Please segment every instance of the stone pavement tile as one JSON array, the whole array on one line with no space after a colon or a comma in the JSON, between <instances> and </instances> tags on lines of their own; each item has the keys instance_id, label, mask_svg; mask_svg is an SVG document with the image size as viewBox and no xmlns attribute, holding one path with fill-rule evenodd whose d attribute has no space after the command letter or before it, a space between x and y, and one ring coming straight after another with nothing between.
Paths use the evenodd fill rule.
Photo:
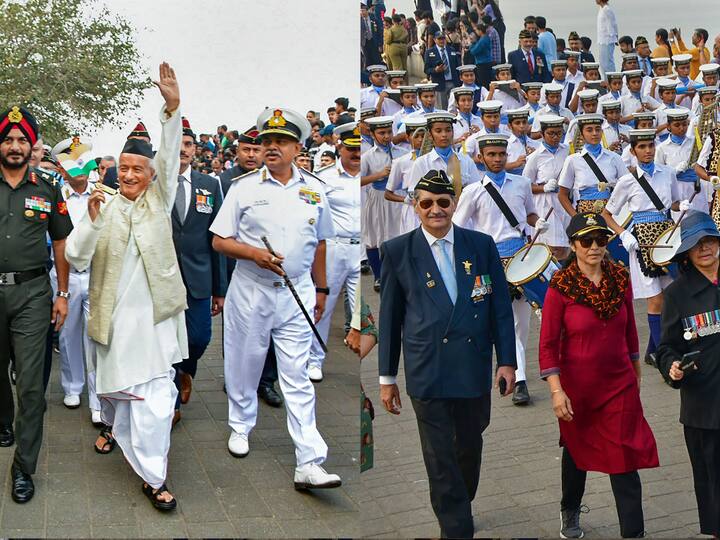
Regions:
<instances>
[{"instance_id":1,"label":"stone pavement tile","mask_svg":"<svg viewBox=\"0 0 720 540\"><path fill-rule=\"evenodd\" d=\"M307 519L280 519L279 523L283 531L285 536L299 538L320 538L332 536L331 531L324 522L314 518Z\"/></svg>"},{"instance_id":2,"label":"stone pavement tile","mask_svg":"<svg viewBox=\"0 0 720 540\"><path fill-rule=\"evenodd\" d=\"M279 519L272 518L252 517L237 519L233 519L232 523L236 531L237 536L243 538L253 537L258 538L277 538L283 536L283 531L279 523L286 518L284 516Z\"/></svg>"},{"instance_id":3,"label":"stone pavement tile","mask_svg":"<svg viewBox=\"0 0 720 540\"><path fill-rule=\"evenodd\" d=\"M258 489L260 495L267 505L272 507L274 515L280 516L284 519L294 519L311 518L316 516L316 514L307 502L303 493L297 491L293 488L277 488L264 490Z\"/></svg>"},{"instance_id":4,"label":"stone pavement tile","mask_svg":"<svg viewBox=\"0 0 720 540\"><path fill-rule=\"evenodd\" d=\"M374 498L377 501L387 514L394 514L411 510L415 510L423 507L427 502L417 497L400 497L393 495L392 496L380 497Z\"/></svg>"},{"instance_id":5,"label":"stone pavement tile","mask_svg":"<svg viewBox=\"0 0 720 540\"><path fill-rule=\"evenodd\" d=\"M117 526L124 527L137 525L133 504L124 493L121 495L108 492L103 486L109 486L112 484L99 484L97 492L90 495L88 504L89 510L89 517L93 526L97 527L101 527L105 524L112 524L112 526Z\"/></svg>"},{"instance_id":6,"label":"stone pavement tile","mask_svg":"<svg viewBox=\"0 0 720 540\"><path fill-rule=\"evenodd\" d=\"M169 517L150 507L156 514L160 514L160 519L145 519L140 520L141 532L141 537L146 538L184 538L188 537L187 529L186 525L182 519L164 519Z\"/></svg>"},{"instance_id":7,"label":"stone pavement tile","mask_svg":"<svg viewBox=\"0 0 720 540\"><path fill-rule=\"evenodd\" d=\"M682 492L680 493L676 493L664 495L659 495L652 498L653 503L670 514L676 512L686 510L696 509L696 501L694 493Z\"/></svg>"},{"instance_id":8,"label":"stone pavement tile","mask_svg":"<svg viewBox=\"0 0 720 540\"><path fill-rule=\"evenodd\" d=\"M4 538L44 538L46 535L46 531L43 527L42 529L36 528L20 528L12 529L1 527L0 530Z\"/></svg>"},{"instance_id":9,"label":"stone pavement tile","mask_svg":"<svg viewBox=\"0 0 720 540\"><path fill-rule=\"evenodd\" d=\"M229 522L215 522L211 523L188 523L187 527L189 538L234 538L237 534L233 525Z\"/></svg>"},{"instance_id":10,"label":"stone pavement tile","mask_svg":"<svg viewBox=\"0 0 720 540\"><path fill-rule=\"evenodd\" d=\"M84 468L84 461L82 458L82 451L64 452L53 451L49 453L48 460L48 474L63 473L72 473L76 476L81 476Z\"/></svg>"},{"instance_id":11,"label":"stone pavement tile","mask_svg":"<svg viewBox=\"0 0 720 540\"><path fill-rule=\"evenodd\" d=\"M40 526L44 528L48 494L48 485L47 478L43 475L34 475L33 480L35 487L35 494L33 498L30 502L22 504L17 504L9 497L4 497L2 511L2 516L0 519L0 531L5 536L4 531L13 530L36 529ZM7 478L2 490L9 495L10 489L10 470L8 467ZM42 516L42 520L39 524L38 516Z\"/></svg>"},{"instance_id":12,"label":"stone pavement tile","mask_svg":"<svg viewBox=\"0 0 720 540\"><path fill-rule=\"evenodd\" d=\"M376 517L372 514L363 514L361 520L361 536L365 538L374 537L381 537L386 534L395 534L397 537L396 529L392 523L387 519L384 516ZM422 536L427 536L430 534L425 532Z\"/></svg>"},{"instance_id":13,"label":"stone pavement tile","mask_svg":"<svg viewBox=\"0 0 720 540\"><path fill-rule=\"evenodd\" d=\"M208 486L201 489L183 484L178 484L173 490L173 495L176 496L181 506L181 511L186 522L200 523L222 521L227 521L228 517L223 506L222 506L215 490Z\"/></svg>"},{"instance_id":14,"label":"stone pavement tile","mask_svg":"<svg viewBox=\"0 0 720 540\"><path fill-rule=\"evenodd\" d=\"M254 488L248 486L238 487L219 488L219 498L227 514L231 520L250 518L268 518L273 517L274 513Z\"/></svg>"},{"instance_id":15,"label":"stone pavement tile","mask_svg":"<svg viewBox=\"0 0 720 540\"><path fill-rule=\"evenodd\" d=\"M116 526L105 523L105 524L92 525L92 538L122 539L135 538L140 538L140 530L139 526Z\"/></svg>"},{"instance_id":16,"label":"stone pavement tile","mask_svg":"<svg viewBox=\"0 0 720 540\"><path fill-rule=\"evenodd\" d=\"M89 525L89 520L88 499L87 494L83 489L83 492L71 493L56 493L52 492L48 493L47 502L47 523L48 527L57 525L66 526L72 524L84 523Z\"/></svg>"},{"instance_id":17,"label":"stone pavement tile","mask_svg":"<svg viewBox=\"0 0 720 540\"><path fill-rule=\"evenodd\" d=\"M414 510L390 513L387 517L397 530L400 530L409 526L425 525L429 524L431 525L437 523L437 520L433 512L426 507L422 507Z\"/></svg>"},{"instance_id":18,"label":"stone pavement tile","mask_svg":"<svg viewBox=\"0 0 720 540\"><path fill-rule=\"evenodd\" d=\"M357 504L347 495L342 487L331 489L322 489L307 491L298 491L297 494L301 496L304 503L314 512L319 516L329 516L346 513L357 513L359 509Z\"/></svg>"},{"instance_id":19,"label":"stone pavement tile","mask_svg":"<svg viewBox=\"0 0 720 540\"><path fill-rule=\"evenodd\" d=\"M70 539L75 538L87 538L91 537L90 526L88 523L77 523L79 524L59 525L54 526L49 524L47 530L47 538L66 538Z\"/></svg>"},{"instance_id":20,"label":"stone pavement tile","mask_svg":"<svg viewBox=\"0 0 720 540\"><path fill-rule=\"evenodd\" d=\"M346 513L344 514L329 514L320 519L331 532L331 537L340 538L359 538L364 536L363 529L363 524L358 513Z\"/></svg>"}]
</instances>

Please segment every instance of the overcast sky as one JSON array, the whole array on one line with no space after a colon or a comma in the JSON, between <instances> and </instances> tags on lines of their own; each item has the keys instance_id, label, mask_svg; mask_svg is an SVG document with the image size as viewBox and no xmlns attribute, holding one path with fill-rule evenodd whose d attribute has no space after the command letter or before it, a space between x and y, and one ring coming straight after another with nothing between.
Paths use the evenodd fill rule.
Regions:
<instances>
[{"instance_id":1,"label":"overcast sky","mask_svg":"<svg viewBox=\"0 0 720 540\"><path fill-rule=\"evenodd\" d=\"M356 0L207 0L201 2L187 0L104 0L111 10L126 17L137 29L137 44L153 79L157 78L158 64L165 59L174 67L180 84L182 113L188 118L195 132L214 132L218 125L227 124L230 129L244 130L252 125L265 106L285 106L304 114L309 109L325 112L338 96L348 97L354 107L358 105L359 42L358 7ZM138 111L127 111L125 126L121 129L105 127L92 135L94 155L118 154L126 137L140 118L144 120L155 144L159 144L160 128L158 113L163 100L154 86L146 92L144 102Z\"/></svg>"}]
</instances>

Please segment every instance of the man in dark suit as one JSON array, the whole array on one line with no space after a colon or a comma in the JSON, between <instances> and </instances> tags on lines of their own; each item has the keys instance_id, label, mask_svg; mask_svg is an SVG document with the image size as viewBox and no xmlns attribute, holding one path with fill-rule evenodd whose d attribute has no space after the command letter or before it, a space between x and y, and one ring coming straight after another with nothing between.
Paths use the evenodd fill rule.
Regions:
<instances>
[{"instance_id":1,"label":"man in dark suit","mask_svg":"<svg viewBox=\"0 0 720 540\"><path fill-rule=\"evenodd\" d=\"M225 257L212 249L212 234L209 229L219 210L223 199L221 188L216 178L192 170L191 165L196 148L196 139L188 121L183 117L183 131L180 155L180 173L178 177L178 188L174 207L171 214L174 245L187 295L188 308L185 313L188 337L189 357L176 367L176 382L179 392L174 423L180 419L179 404L189 401L193 379L197 370L197 362L201 358L211 339L211 318L222 311L227 287L227 269Z\"/></svg>"},{"instance_id":2,"label":"man in dark suit","mask_svg":"<svg viewBox=\"0 0 720 540\"><path fill-rule=\"evenodd\" d=\"M457 67L462 63L460 54L452 47L448 46L446 38L442 31L438 31L435 35L435 45L427 50L424 57L424 68L426 75L430 78L432 82L437 84L436 91L436 103L438 108L446 111L448 104L448 99L450 91L456 86L460 86L460 82Z\"/></svg>"},{"instance_id":3,"label":"man in dark suit","mask_svg":"<svg viewBox=\"0 0 720 540\"><path fill-rule=\"evenodd\" d=\"M550 82L552 79L552 75L544 53L537 48L533 46L533 36L528 30L522 30L519 35L520 47L508 54L508 61L512 66L511 70L513 78L517 81L522 84L529 82Z\"/></svg>"},{"instance_id":4,"label":"man in dark suit","mask_svg":"<svg viewBox=\"0 0 720 540\"><path fill-rule=\"evenodd\" d=\"M453 187L444 171L431 170L416 184L416 207L422 227L386 242L381 247L383 258L381 285L379 368L381 401L389 413L400 414L401 403L396 379L401 348L404 359L406 386L416 415L426 469L429 478L431 502L444 538L471 538L474 531L471 506L479 480L484 429L489 425L493 345L498 365L495 382L507 396L513 391L516 364L514 327L510 296L498 252L491 237L452 225L452 217L456 203Z\"/></svg>"},{"instance_id":5,"label":"man in dark suit","mask_svg":"<svg viewBox=\"0 0 720 540\"><path fill-rule=\"evenodd\" d=\"M256 138L259 132L254 125L243 133L239 135L234 166L220 174L219 178L224 197L235 180L244 175L262 166L263 159L261 146ZM274 347L271 343L258 388L258 396L269 405L273 407L280 407L283 403L283 399L274 386L278 378ZM235 259L227 258L227 282L231 279L235 266Z\"/></svg>"}]
</instances>

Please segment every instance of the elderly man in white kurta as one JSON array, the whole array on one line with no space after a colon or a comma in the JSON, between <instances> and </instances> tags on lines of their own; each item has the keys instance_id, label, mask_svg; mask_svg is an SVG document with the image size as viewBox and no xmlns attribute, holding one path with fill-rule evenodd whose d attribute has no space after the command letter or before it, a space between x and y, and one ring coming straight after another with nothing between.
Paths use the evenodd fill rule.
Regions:
<instances>
[{"instance_id":1,"label":"elderly man in white kurta","mask_svg":"<svg viewBox=\"0 0 720 540\"><path fill-rule=\"evenodd\" d=\"M173 248L170 218L178 183L181 130L178 87L174 72L167 63L160 65L160 81L156 82L166 102L161 112L162 135L160 148L153 161L152 149L148 143L135 139L128 140L120 156L118 169L119 193L107 202L102 190L96 190L89 199L87 212L68 241L67 260L80 271L92 265L90 284L90 310L88 334L95 344L97 353L96 390L102 401L102 416L105 423L113 426L112 436L120 446L127 461L144 481L142 491L159 511L173 510L177 504L165 485L171 426L177 392L174 383L174 365L188 355L184 314L186 307L185 292Z\"/></svg>"}]
</instances>

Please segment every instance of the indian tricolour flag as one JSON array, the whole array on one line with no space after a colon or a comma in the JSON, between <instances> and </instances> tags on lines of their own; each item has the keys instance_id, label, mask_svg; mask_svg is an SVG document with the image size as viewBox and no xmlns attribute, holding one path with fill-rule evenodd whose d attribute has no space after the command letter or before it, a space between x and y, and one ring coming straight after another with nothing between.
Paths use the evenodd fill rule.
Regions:
<instances>
[{"instance_id":1,"label":"indian tricolour flag","mask_svg":"<svg viewBox=\"0 0 720 540\"><path fill-rule=\"evenodd\" d=\"M58 156L62 166L71 177L76 177L82 175L88 175L93 170L97 168L97 164L90 151L89 150L76 157L78 158L73 159L68 155L66 154ZM66 159L62 159L64 155Z\"/></svg>"}]
</instances>

